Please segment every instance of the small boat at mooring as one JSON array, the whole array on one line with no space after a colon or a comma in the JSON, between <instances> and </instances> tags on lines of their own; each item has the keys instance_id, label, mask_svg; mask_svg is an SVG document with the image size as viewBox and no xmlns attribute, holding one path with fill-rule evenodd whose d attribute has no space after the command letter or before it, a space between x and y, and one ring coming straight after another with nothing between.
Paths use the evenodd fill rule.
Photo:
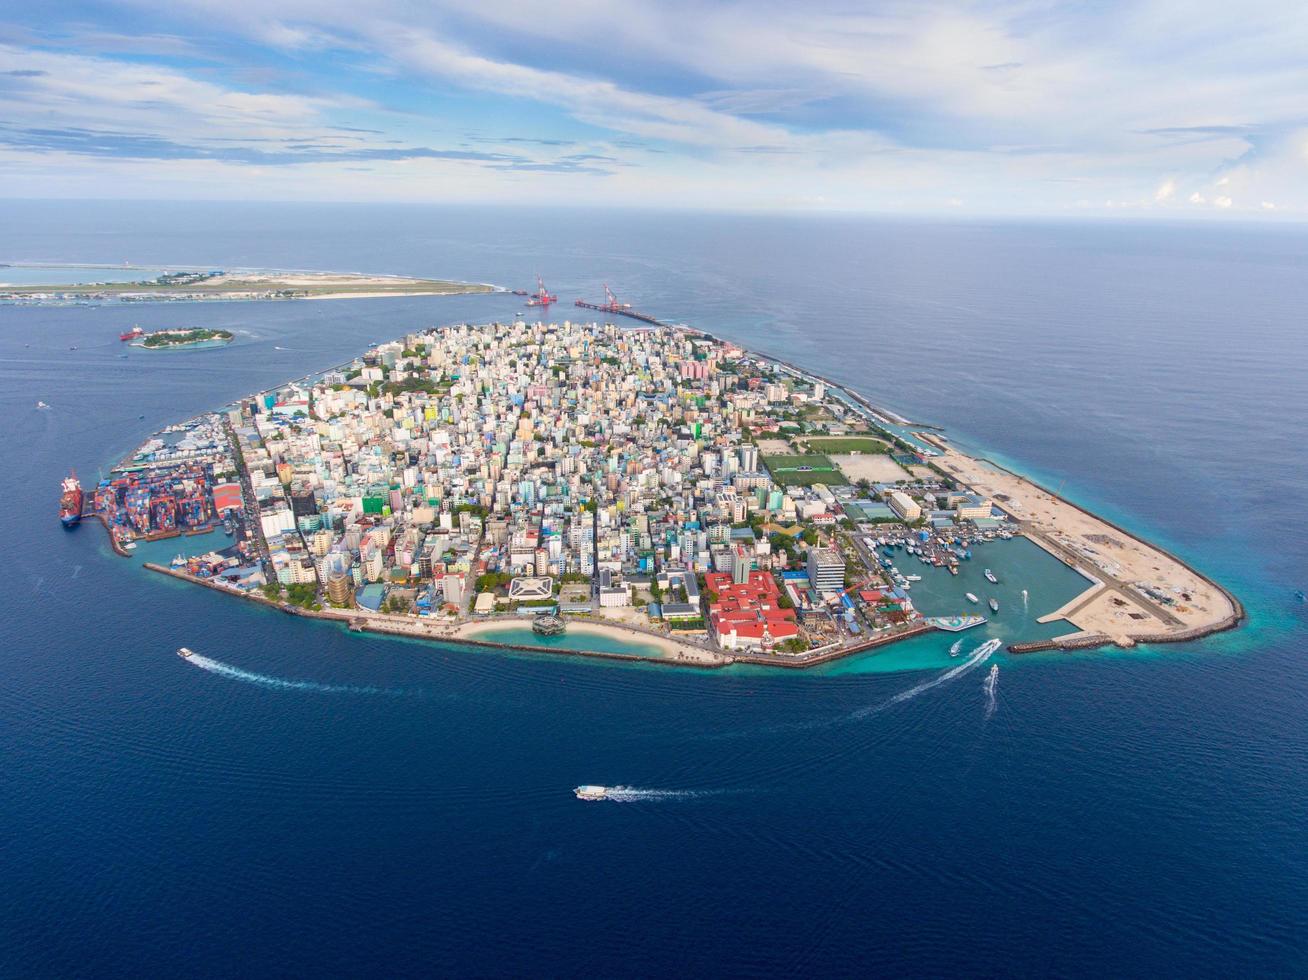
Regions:
<instances>
[{"instance_id":1,"label":"small boat at mooring","mask_svg":"<svg viewBox=\"0 0 1308 980\"><path fill-rule=\"evenodd\" d=\"M997 600L992 597L988 599L988 604L990 608L993 613L997 613L999 610L999 604Z\"/></svg>"}]
</instances>

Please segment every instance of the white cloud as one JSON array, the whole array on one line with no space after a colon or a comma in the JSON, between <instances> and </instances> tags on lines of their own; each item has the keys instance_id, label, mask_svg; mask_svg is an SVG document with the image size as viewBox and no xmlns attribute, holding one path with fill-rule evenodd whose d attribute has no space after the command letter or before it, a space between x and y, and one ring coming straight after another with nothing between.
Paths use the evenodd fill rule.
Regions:
<instances>
[{"instance_id":1,"label":"white cloud","mask_svg":"<svg viewBox=\"0 0 1308 980\"><path fill-rule=\"evenodd\" d=\"M1205 197L1197 191L1189 196L1188 201L1193 204L1201 205L1206 203Z\"/></svg>"},{"instance_id":2,"label":"white cloud","mask_svg":"<svg viewBox=\"0 0 1308 980\"><path fill-rule=\"evenodd\" d=\"M1218 196L1213 199L1214 206L1220 209L1230 209L1233 203L1231 198L1227 196Z\"/></svg>"},{"instance_id":3,"label":"white cloud","mask_svg":"<svg viewBox=\"0 0 1308 980\"><path fill-rule=\"evenodd\" d=\"M1155 192L1154 197L1155 202L1161 203L1169 201L1175 196L1177 188L1176 182L1169 178L1161 183Z\"/></svg>"}]
</instances>

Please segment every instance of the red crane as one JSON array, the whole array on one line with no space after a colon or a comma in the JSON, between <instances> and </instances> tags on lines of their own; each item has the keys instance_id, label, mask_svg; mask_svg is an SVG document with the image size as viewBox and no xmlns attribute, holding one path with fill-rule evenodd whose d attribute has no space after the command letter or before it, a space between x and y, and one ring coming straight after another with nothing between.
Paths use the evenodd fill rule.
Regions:
<instances>
[{"instance_id":1,"label":"red crane","mask_svg":"<svg viewBox=\"0 0 1308 980\"><path fill-rule=\"evenodd\" d=\"M608 312L620 312L626 309L630 309L631 304L627 303L620 303L606 283L603 286L605 297L604 310Z\"/></svg>"},{"instance_id":2,"label":"red crane","mask_svg":"<svg viewBox=\"0 0 1308 980\"><path fill-rule=\"evenodd\" d=\"M526 305L546 307L557 301L557 295L549 293L539 273L537 277L538 290L528 301Z\"/></svg>"}]
</instances>

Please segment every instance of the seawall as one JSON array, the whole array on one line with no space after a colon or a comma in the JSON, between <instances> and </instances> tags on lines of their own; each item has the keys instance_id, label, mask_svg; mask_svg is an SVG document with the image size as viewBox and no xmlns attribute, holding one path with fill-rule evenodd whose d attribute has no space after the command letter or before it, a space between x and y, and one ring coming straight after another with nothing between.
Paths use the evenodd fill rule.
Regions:
<instances>
[{"instance_id":1,"label":"seawall","mask_svg":"<svg viewBox=\"0 0 1308 980\"><path fill-rule=\"evenodd\" d=\"M453 646L467 646L520 652L595 658L681 667L715 669L739 663L794 669L816 666L930 631L934 628L923 622L892 634L884 634L857 645L837 648L809 657L789 657L723 653L718 661L702 662L668 656L649 656L641 654L566 648L528 644L510 644L448 636L434 632L427 624L387 620L336 609L311 610L270 599L259 592L240 592L215 581L146 561L143 566L151 571L214 590L239 599L244 599L290 615L345 624L352 631L397 636Z\"/></svg>"}]
</instances>

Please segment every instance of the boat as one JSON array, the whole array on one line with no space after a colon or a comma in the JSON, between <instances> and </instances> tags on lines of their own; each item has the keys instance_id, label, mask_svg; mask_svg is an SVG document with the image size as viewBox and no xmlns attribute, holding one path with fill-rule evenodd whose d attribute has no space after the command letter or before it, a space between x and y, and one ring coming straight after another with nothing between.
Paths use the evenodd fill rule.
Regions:
<instances>
[{"instance_id":1,"label":"boat","mask_svg":"<svg viewBox=\"0 0 1308 980\"><path fill-rule=\"evenodd\" d=\"M983 624L989 621L983 616L973 614L941 617L928 617L924 621L928 626L948 632L959 633Z\"/></svg>"},{"instance_id":2,"label":"boat","mask_svg":"<svg viewBox=\"0 0 1308 980\"><path fill-rule=\"evenodd\" d=\"M187 559L183 555L179 553L171 560L170 565L173 568L178 568L185 567L187 563Z\"/></svg>"},{"instance_id":3,"label":"boat","mask_svg":"<svg viewBox=\"0 0 1308 980\"><path fill-rule=\"evenodd\" d=\"M988 604L993 613L997 613L999 610L999 604L997 600L992 597L988 599Z\"/></svg>"},{"instance_id":4,"label":"boat","mask_svg":"<svg viewBox=\"0 0 1308 980\"><path fill-rule=\"evenodd\" d=\"M993 696L997 680L999 669L998 665L992 665L990 670L983 684L983 689L987 695Z\"/></svg>"},{"instance_id":5,"label":"boat","mask_svg":"<svg viewBox=\"0 0 1308 980\"><path fill-rule=\"evenodd\" d=\"M986 568L984 571L984 575L987 580L993 584L998 584L998 580L990 568Z\"/></svg>"},{"instance_id":6,"label":"boat","mask_svg":"<svg viewBox=\"0 0 1308 980\"><path fill-rule=\"evenodd\" d=\"M138 324L130 330L120 334L120 341L127 342L143 336L144 331Z\"/></svg>"},{"instance_id":7,"label":"boat","mask_svg":"<svg viewBox=\"0 0 1308 980\"><path fill-rule=\"evenodd\" d=\"M82 518L84 503L84 495L80 484L74 473L63 480L60 502L59 518L65 528L70 528L79 524Z\"/></svg>"},{"instance_id":8,"label":"boat","mask_svg":"<svg viewBox=\"0 0 1308 980\"><path fill-rule=\"evenodd\" d=\"M608 797L610 790L608 787L596 785L582 785L574 788L574 794L578 799L586 801L599 801L604 800Z\"/></svg>"},{"instance_id":9,"label":"boat","mask_svg":"<svg viewBox=\"0 0 1308 980\"><path fill-rule=\"evenodd\" d=\"M195 652L186 647L180 647L177 652L178 656L184 659L191 658Z\"/></svg>"},{"instance_id":10,"label":"boat","mask_svg":"<svg viewBox=\"0 0 1308 980\"><path fill-rule=\"evenodd\" d=\"M962 648L963 640L960 638L953 643L949 650L950 657L954 657L958 656Z\"/></svg>"},{"instance_id":11,"label":"boat","mask_svg":"<svg viewBox=\"0 0 1308 980\"><path fill-rule=\"evenodd\" d=\"M914 574L906 576L906 580L910 582L917 582L922 580L922 576Z\"/></svg>"},{"instance_id":12,"label":"boat","mask_svg":"<svg viewBox=\"0 0 1308 980\"><path fill-rule=\"evenodd\" d=\"M48 404L43 401L38 400L36 407L37 410L46 410L50 408Z\"/></svg>"},{"instance_id":13,"label":"boat","mask_svg":"<svg viewBox=\"0 0 1308 980\"><path fill-rule=\"evenodd\" d=\"M949 565L949 571L951 575L958 576L958 569L956 565Z\"/></svg>"},{"instance_id":14,"label":"boat","mask_svg":"<svg viewBox=\"0 0 1308 980\"><path fill-rule=\"evenodd\" d=\"M1296 590L1295 595L1296 599L1301 603L1308 601L1308 598L1303 590Z\"/></svg>"},{"instance_id":15,"label":"boat","mask_svg":"<svg viewBox=\"0 0 1308 980\"><path fill-rule=\"evenodd\" d=\"M972 603L975 604L979 602L978 597L974 594L969 591L966 595L967 600Z\"/></svg>"}]
</instances>

